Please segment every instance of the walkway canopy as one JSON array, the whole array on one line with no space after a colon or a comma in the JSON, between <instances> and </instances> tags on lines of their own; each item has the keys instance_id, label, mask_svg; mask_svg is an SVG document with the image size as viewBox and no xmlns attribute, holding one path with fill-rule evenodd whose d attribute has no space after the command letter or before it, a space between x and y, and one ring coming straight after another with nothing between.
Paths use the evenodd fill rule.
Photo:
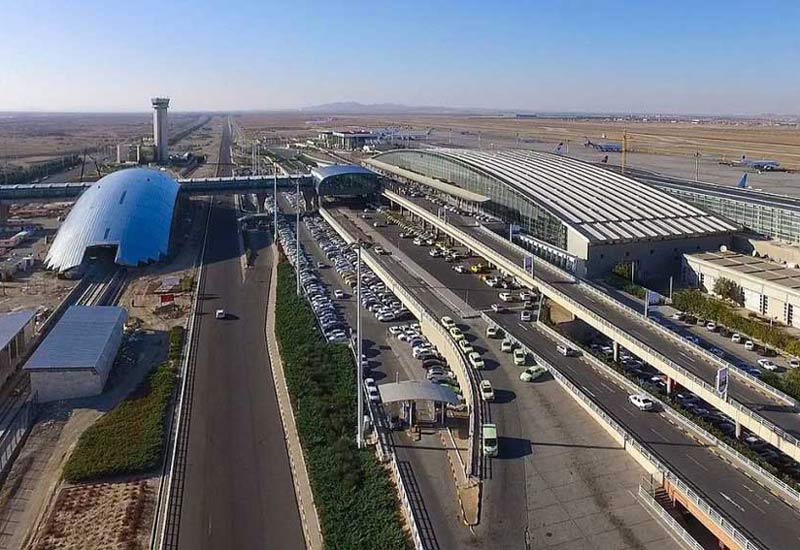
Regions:
<instances>
[{"instance_id":1,"label":"walkway canopy","mask_svg":"<svg viewBox=\"0 0 800 550\"><path fill-rule=\"evenodd\" d=\"M385 403L423 400L428 401L443 402L455 405L459 404L459 397L453 390L441 385L426 381L406 381L402 382L383 384L378 386L382 401Z\"/></svg>"},{"instance_id":2,"label":"walkway canopy","mask_svg":"<svg viewBox=\"0 0 800 550\"><path fill-rule=\"evenodd\" d=\"M318 196L349 197L371 195L378 192L380 183L378 174L357 165L333 165L329 166L313 168L311 172L314 179L315 187Z\"/></svg>"}]
</instances>

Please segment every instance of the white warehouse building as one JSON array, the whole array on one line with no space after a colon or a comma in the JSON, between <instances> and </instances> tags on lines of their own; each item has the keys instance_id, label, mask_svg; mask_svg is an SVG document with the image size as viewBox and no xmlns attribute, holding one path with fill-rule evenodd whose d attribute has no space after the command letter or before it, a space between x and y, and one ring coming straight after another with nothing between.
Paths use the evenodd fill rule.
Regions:
<instances>
[{"instance_id":1,"label":"white warehouse building","mask_svg":"<svg viewBox=\"0 0 800 550\"><path fill-rule=\"evenodd\" d=\"M776 320L790 326L800 327L800 269L770 261L764 258L745 255L730 251L720 251L695 254L685 254L683 264L683 278L688 284L712 293L715 282L722 277L734 282L742 288L744 307L767 318Z\"/></svg>"}]
</instances>

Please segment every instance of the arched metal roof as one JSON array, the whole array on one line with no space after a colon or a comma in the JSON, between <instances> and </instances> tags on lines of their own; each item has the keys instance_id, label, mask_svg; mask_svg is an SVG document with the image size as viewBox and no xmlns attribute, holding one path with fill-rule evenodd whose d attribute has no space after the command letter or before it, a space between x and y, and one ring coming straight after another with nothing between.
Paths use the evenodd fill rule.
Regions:
<instances>
[{"instance_id":1,"label":"arched metal roof","mask_svg":"<svg viewBox=\"0 0 800 550\"><path fill-rule=\"evenodd\" d=\"M459 399L456 393L450 389L441 385L426 381L406 381L402 382L383 384L378 386L382 402L386 403L403 401L424 400L457 404L459 403Z\"/></svg>"},{"instance_id":2,"label":"arched metal roof","mask_svg":"<svg viewBox=\"0 0 800 550\"><path fill-rule=\"evenodd\" d=\"M100 179L80 196L56 235L45 260L46 267L64 272L81 264L87 248L95 246L117 246L115 262L121 265L133 266L159 260L168 253L173 212L179 188L177 181L162 171L143 168L132 168L115 172Z\"/></svg>"},{"instance_id":3,"label":"arched metal roof","mask_svg":"<svg viewBox=\"0 0 800 550\"><path fill-rule=\"evenodd\" d=\"M552 214L592 242L598 243L655 238L670 238L701 235L732 231L738 229L735 225L719 217L706 212L654 187L574 159L554 154L520 150L490 151L439 148L422 150L398 150L385 153L375 158L391 163L391 155L411 154L436 156L459 164L511 187Z\"/></svg>"},{"instance_id":4,"label":"arched metal roof","mask_svg":"<svg viewBox=\"0 0 800 550\"><path fill-rule=\"evenodd\" d=\"M340 195L344 196L369 194L377 192L379 184L379 175L359 165L332 165L314 168L310 171L315 182L315 187L318 195Z\"/></svg>"}]
</instances>

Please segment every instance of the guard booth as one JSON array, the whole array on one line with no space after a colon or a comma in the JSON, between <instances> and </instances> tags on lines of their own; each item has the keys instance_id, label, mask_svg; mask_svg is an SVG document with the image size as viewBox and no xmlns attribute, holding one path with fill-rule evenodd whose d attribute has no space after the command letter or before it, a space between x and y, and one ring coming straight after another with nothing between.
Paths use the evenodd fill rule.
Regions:
<instances>
[{"instance_id":1,"label":"guard booth","mask_svg":"<svg viewBox=\"0 0 800 550\"><path fill-rule=\"evenodd\" d=\"M393 383L383 384L378 387L382 402L386 406L393 403L399 404L400 417L409 428L421 423L444 427L447 419L447 405L460 405L460 397L450 388L427 381L404 381Z\"/></svg>"}]
</instances>

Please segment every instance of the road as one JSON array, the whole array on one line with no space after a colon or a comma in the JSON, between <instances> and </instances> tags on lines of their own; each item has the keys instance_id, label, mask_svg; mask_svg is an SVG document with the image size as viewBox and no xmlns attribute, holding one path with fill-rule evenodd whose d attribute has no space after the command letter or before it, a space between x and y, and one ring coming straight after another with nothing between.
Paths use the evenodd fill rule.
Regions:
<instances>
[{"instance_id":1,"label":"road","mask_svg":"<svg viewBox=\"0 0 800 550\"><path fill-rule=\"evenodd\" d=\"M501 453L497 459L488 459L480 525L476 529L478 540L497 548L526 548L526 542L533 548L563 544L567 547L645 548L654 543L660 548L678 548L666 532L651 518L633 495L644 471L553 380L533 386L519 381L519 368L512 366L509 356L499 351L499 342L483 338L486 325L481 319L458 322L466 330L471 344L485 358L486 368L480 375L492 381L497 400L489 406L491 420L499 426ZM433 284L410 272L412 265L396 254L376 257L435 317L449 316L458 320L457 309L443 298L444 289L458 289L457 281L466 276L447 273L442 282ZM399 240L403 252L413 252L412 261L429 273L426 259L448 266L443 260L434 260L427 255L428 247L414 247L406 240L397 239L395 225L379 230L388 239L384 246L390 251ZM354 227L357 211L341 208L328 210L351 233L361 232L373 241L377 231L365 224Z\"/></svg>"},{"instance_id":2,"label":"road","mask_svg":"<svg viewBox=\"0 0 800 550\"><path fill-rule=\"evenodd\" d=\"M268 251L264 251L243 282L239 259L235 210L229 197L212 206L205 260L206 277L199 307L199 342L191 406L187 459L178 539L180 549L259 549L267 547L291 550L305 548L302 529L264 335L266 304L272 261ZM226 124L219 159L229 159ZM218 308L225 308L229 315L226 320L216 320L213 312ZM224 163L220 171L231 169Z\"/></svg>"},{"instance_id":3,"label":"road","mask_svg":"<svg viewBox=\"0 0 800 550\"><path fill-rule=\"evenodd\" d=\"M555 351L555 343L529 323L521 323L516 312L507 312L503 314L490 314L497 324L540 354L575 384L589 392L604 411L631 432L658 457L717 509L722 512L738 527L768 548L791 548L800 546L800 511L787 505L720 457L712 450L694 440L660 414L641 413L627 403L628 392L598 372L583 358L566 358ZM444 260L431 258L427 253L428 248L415 246L408 240L396 238L397 226L389 226L378 230L391 241L398 243L402 251L434 277L439 285L448 287L477 310L488 310L497 300L497 290L489 288L476 276L467 274L457 275Z\"/></svg>"},{"instance_id":4,"label":"road","mask_svg":"<svg viewBox=\"0 0 800 550\"><path fill-rule=\"evenodd\" d=\"M711 363L708 358L688 346L683 345L668 337L660 330L644 320L641 316L634 315L616 306L614 301L600 296L587 289L585 285L577 285L563 274L537 259L536 264L536 276L627 334L713 386L715 381L717 366ZM797 410L774 397L761 392L734 375L730 380L728 395L796 438L800 438L800 415ZM495 250L499 244L476 225L474 220L453 214L448 214L448 222ZM523 265L523 254L505 247L501 253L519 266ZM435 214L438 207L424 199L411 199L416 204Z\"/></svg>"}]
</instances>

